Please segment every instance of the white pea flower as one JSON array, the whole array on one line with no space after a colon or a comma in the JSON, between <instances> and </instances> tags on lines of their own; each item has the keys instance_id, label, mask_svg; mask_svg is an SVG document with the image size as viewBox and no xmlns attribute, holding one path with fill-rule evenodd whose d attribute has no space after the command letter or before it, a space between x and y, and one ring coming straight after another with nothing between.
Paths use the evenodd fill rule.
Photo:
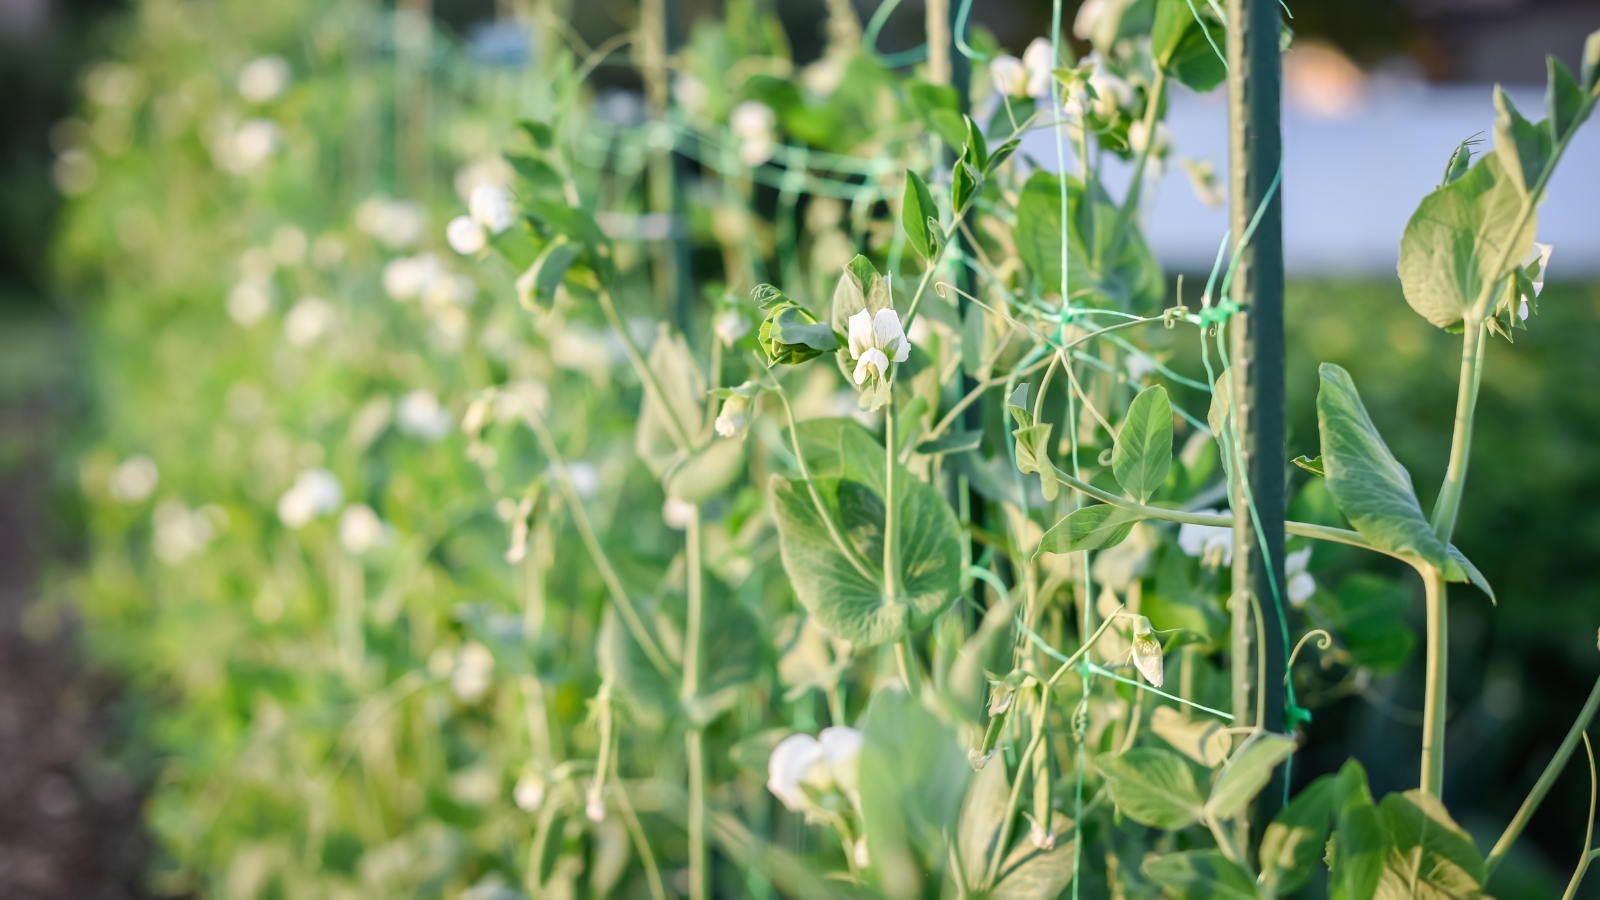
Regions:
<instances>
[{"instance_id":1,"label":"white pea flower","mask_svg":"<svg viewBox=\"0 0 1600 900\"><path fill-rule=\"evenodd\" d=\"M821 743L808 734L797 733L786 738L775 747L769 759L769 771L768 788L790 811L804 811L811 806L811 801L803 788L815 766L824 759Z\"/></svg>"},{"instance_id":2,"label":"white pea flower","mask_svg":"<svg viewBox=\"0 0 1600 900\"><path fill-rule=\"evenodd\" d=\"M1010 55L999 55L990 62L990 76L995 89L1004 97L1017 98L1027 96L1029 83L1029 72L1022 61Z\"/></svg>"},{"instance_id":3,"label":"white pea flower","mask_svg":"<svg viewBox=\"0 0 1600 900\"><path fill-rule=\"evenodd\" d=\"M338 535L341 546L350 554L361 555L383 543L386 536L386 529L384 524L371 507L363 503L356 503L346 507L340 517L338 528Z\"/></svg>"},{"instance_id":4,"label":"white pea flower","mask_svg":"<svg viewBox=\"0 0 1600 900\"><path fill-rule=\"evenodd\" d=\"M513 798L516 805L525 812L533 812L541 808L546 792L546 786L543 778L536 774L528 773L519 778L513 790Z\"/></svg>"},{"instance_id":5,"label":"white pea flower","mask_svg":"<svg viewBox=\"0 0 1600 900\"><path fill-rule=\"evenodd\" d=\"M819 741L832 783L853 802L858 798L859 784L860 756L865 743L861 731L845 726L833 726L822 730L819 735Z\"/></svg>"},{"instance_id":6,"label":"white pea flower","mask_svg":"<svg viewBox=\"0 0 1600 900\"><path fill-rule=\"evenodd\" d=\"M325 469L315 468L302 471L297 477L293 486L280 497L277 506L277 513L283 524L294 531L301 528L320 515L331 514L341 506L343 498L342 488L336 476Z\"/></svg>"},{"instance_id":7,"label":"white pea flower","mask_svg":"<svg viewBox=\"0 0 1600 900\"><path fill-rule=\"evenodd\" d=\"M426 389L416 389L403 396L396 409L396 422L400 431L408 436L431 442L439 441L452 430L453 420L448 410L441 406L436 396Z\"/></svg>"},{"instance_id":8,"label":"white pea flower","mask_svg":"<svg viewBox=\"0 0 1600 900\"><path fill-rule=\"evenodd\" d=\"M459 254L466 256L475 255L486 247L488 242L488 235L484 226L469 216L457 216L448 223L446 230L446 238L451 248Z\"/></svg>"},{"instance_id":9,"label":"white pea flower","mask_svg":"<svg viewBox=\"0 0 1600 900\"><path fill-rule=\"evenodd\" d=\"M219 157L224 168L236 174L245 174L257 168L273 155L281 143L280 130L276 123L267 119L252 119L243 123L224 140Z\"/></svg>"},{"instance_id":10,"label":"white pea flower","mask_svg":"<svg viewBox=\"0 0 1600 900\"><path fill-rule=\"evenodd\" d=\"M750 322L744 315L735 310L726 310L716 318L714 327L716 335L724 344L731 345L751 330Z\"/></svg>"},{"instance_id":11,"label":"white pea flower","mask_svg":"<svg viewBox=\"0 0 1600 900\"><path fill-rule=\"evenodd\" d=\"M1101 65L1096 65L1088 80L1096 95L1091 105L1092 110L1104 118L1113 118L1120 110L1131 106L1134 98L1133 90L1127 82Z\"/></svg>"},{"instance_id":12,"label":"white pea flower","mask_svg":"<svg viewBox=\"0 0 1600 900\"><path fill-rule=\"evenodd\" d=\"M1300 550L1286 554L1285 559L1286 593L1291 603L1296 606L1301 606L1317 591L1317 584L1307 569L1314 548L1306 547Z\"/></svg>"},{"instance_id":13,"label":"white pea flower","mask_svg":"<svg viewBox=\"0 0 1600 900\"><path fill-rule=\"evenodd\" d=\"M110 477L109 490L111 497L119 503L134 504L141 502L151 495L159 483L159 471L155 462L147 455L139 454L130 457L117 466Z\"/></svg>"},{"instance_id":14,"label":"white pea flower","mask_svg":"<svg viewBox=\"0 0 1600 900\"><path fill-rule=\"evenodd\" d=\"M707 100L707 91L702 82L693 76L679 73L672 80L671 91L674 99L678 105L692 112L699 114L704 114Z\"/></svg>"},{"instance_id":15,"label":"white pea flower","mask_svg":"<svg viewBox=\"0 0 1600 900\"><path fill-rule=\"evenodd\" d=\"M758 166L770 159L775 149L775 140L772 132L776 122L775 114L769 106L758 101L744 101L732 110L729 121L730 130L740 139L739 155L742 163L750 167Z\"/></svg>"},{"instance_id":16,"label":"white pea flower","mask_svg":"<svg viewBox=\"0 0 1600 900\"><path fill-rule=\"evenodd\" d=\"M694 505L677 497L669 497L665 502L662 509L662 519L668 527L677 530L686 530L689 526L695 513Z\"/></svg>"},{"instance_id":17,"label":"white pea flower","mask_svg":"<svg viewBox=\"0 0 1600 900\"><path fill-rule=\"evenodd\" d=\"M264 56L256 59L245 65L238 75L236 86L240 95L250 103L264 103L281 95L290 82L291 70L288 62L279 56Z\"/></svg>"},{"instance_id":18,"label":"white pea flower","mask_svg":"<svg viewBox=\"0 0 1600 900\"><path fill-rule=\"evenodd\" d=\"M1159 157L1165 155L1170 148L1171 144L1170 132L1165 123L1157 122L1155 128L1155 141L1151 144L1145 122L1141 120L1136 120L1129 125L1129 143L1134 152L1144 152L1148 145L1150 156Z\"/></svg>"},{"instance_id":19,"label":"white pea flower","mask_svg":"<svg viewBox=\"0 0 1600 900\"><path fill-rule=\"evenodd\" d=\"M1217 566L1231 566L1233 554L1233 533L1230 527L1187 524L1180 526L1178 538L1180 548L1188 556L1202 558L1206 565ZM1219 510L1200 510L1201 515L1223 515Z\"/></svg>"},{"instance_id":20,"label":"white pea flower","mask_svg":"<svg viewBox=\"0 0 1600 900\"><path fill-rule=\"evenodd\" d=\"M469 213L472 219L493 233L497 234L504 231L514 223L514 216L509 197L503 189L493 184L480 184L472 189L468 202Z\"/></svg>"},{"instance_id":21,"label":"white pea flower","mask_svg":"<svg viewBox=\"0 0 1600 900\"><path fill-rule=\"evenodd\" d=\"M910 343L904 334L898 314L891 308L885 307L873 315L864 309L848 319L849 334L848 343L851 357L857 361L852 377L858 386L867 383L869 379L880 380L887 375L890 363L904 362L909 356Z\"/></svg>"},{"instance_id":22,"label":"white pea flower","mask_svg":"<svg viewBox=\"0 0 1600 900\"><path fill-rule=\"evenodd\" d=\"M847 72L847 61L841 54L825 54L823 57L803 68L800 75L801 82L810 91L822 97L830 96L842 83Z\"/></svg>"},{"instance_id":23,"label":"white pea flower","mask_svg":"<svg viewBox=\"0 0 1600 900\"><path fill-rule=\"evenodd\" d=\"M584 461L576 461L568 464L566 468L568 480L576 494L581 498L587 499L591 498L597 494L601 485L599 470L592 464Z\"/></svg>"},{"instance_id":24,"label":"white pea flower","mask_svg":"<svg viewBox=\"0 0 1600 900\"><path fill-rule=\"evenodd\" d=\"M1100 19L1106 12L1110 4L1109 0L1085 0L1079 9L1074 21L1073 30L1074 35L1083 40L1090 40L1094 35Z\"/></svg>"},{"instance_id":25,"label":"white pea flower","mask_svg":"<svg viewBox=\"0 0 1600 900\"><path fill-rule=\"evenodd\" d=\"M1054 56L1050 41L1044 38L1035 38L1026 49L1022 58L1022 63L1028 74L1026 89L1027 95L1039 99L1047 98L1053 93L1054 71Z\"/></svg>"},{"instance_id":26,"label":"white pea flower","mask_svg":"<svg viewBox=\"0 0 1600 900\"><path fill-rule=\"evenodd\" d=\"M1156 636L1147 617L1139 616L1136 620L1133 628L1132 657L1135 666L1151 685L1160 688L1164 679L1163 655L1161 642Z\"/></svg>"},{"instance_id":27,"label":"white pea flower","mask_svg":"<svg viewBox=\"0 0 1600 900\"><path fill-rule=\"evenodd\" d=\"M332 305L322 299L314 297L300 299L284 318L284 332L286 340L294 347L303 348L311 346L332 330L336 319L336 313Z\"/></svg>"},{"instance_id":28,"label":"white pea flower","mask_svg":"<svg viewBox=\"0 0 1600 900\"><path fill-rule=\"evenodd\" d=\"M714 423L716 434L726 438L733 438L742 434L749 426L749 416L750 400L735 393L725 400Z\"/></svg>"},{"instance_id":29,"label":"white pea flower","mask_svg":"<svg viewBox=\"0 0 1600 900\"><path fill-rule=\"evenodd\" d=\"M463 647L450 678L452 691L465 703L475 703L485 695L491 684L494 661L491 651L480 643L472 642Z\"/></svg>"},{"instance_id":30,"label":"white pea flower","mask_svg":"<svg viewBox=\"0 0 1600 900\"><path fill-rule=\"evenodd\" d=\"M246 278L235 284L228 294L226 300L226 308L229 315L241 327L249 327L261 321L270 309L275 291L271 281L257 278Z\"/></svg>"},{"instance_id":31,"label":"white pea flower","mask_svg":"<svg viewBox=\"0 0 1600 900\"><path fill-rule=\"evenodd\" d=\"M441 273L441 268L436 257L431 254L421 254L413 257L397 257L385 265L382 277L385 290L391 298L400 301L416 299L421 296Z\"/></svg>"}]
</instances>

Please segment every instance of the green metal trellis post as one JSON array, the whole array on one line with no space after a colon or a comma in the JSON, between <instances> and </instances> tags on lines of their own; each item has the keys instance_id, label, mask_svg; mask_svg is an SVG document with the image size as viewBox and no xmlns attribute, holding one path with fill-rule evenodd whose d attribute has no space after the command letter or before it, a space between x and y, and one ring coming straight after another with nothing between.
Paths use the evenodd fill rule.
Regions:
<instances>
[{"instance_id":1,"label":"green metal trellis post","mask_svg":"<svg viewBox=\"0 0 1600 900\"><path fill-rule=\"evenodd\" d=\"M1285 431L1282 238L1280 93L1281 73L1279 0L1229 0L1227 42L1230 125L1230 180L1231 230L1235 243L1246 240L1233 281L1233 298L1244 310L1230 322L1232 375L1231 396L1235 398L1244 484L1236 484L1234 498L1236 546L1233 613L1235 714L1241 716L1249 709L1270 732L1286 731L1286 634L1283 621L1285 482ZM1267 817L1283 803L1282 767L1262 797ZM1257 694L1252 708L1248 675L1258 653ZM1258 631L1250 598L1256 599L1260 615Z\"/></svg>"}]
</instances>

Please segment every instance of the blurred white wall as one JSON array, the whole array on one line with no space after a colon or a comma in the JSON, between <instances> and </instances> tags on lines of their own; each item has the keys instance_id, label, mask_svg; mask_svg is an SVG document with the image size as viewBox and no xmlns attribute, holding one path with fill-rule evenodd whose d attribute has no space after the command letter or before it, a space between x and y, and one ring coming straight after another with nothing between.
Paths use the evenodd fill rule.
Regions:
<instances>
[{"instance_id":1,"label":"blurred white wall","mask_svg":"<svg viewBox=\"0 0 1600 900\"><path fill-rule=\"evenodd\" d=\"M1286 265L1293 275L1394 275L1401 233L1421 198L1439 183L1447 158L1459 141L1481 131L1481 151L1492 151L1493 106L1491 85L1431 86L1407 79L1364 79L1353 86L1336 80L1309 88L1291 73L1284 116L1285 167L1283 185ZM1573 141L1549 186L1547 202L1540 209L1538 240L1555 245L1549 277L1555 280L1600 276L1600 121L1591 120ZM1227 225L1226 208L1210 209L1197 199L1183 170L1170 164L1154 202L1146 205L1144 219L1150 242L1169 271L1202 271L1210 268ZM1199 96L1181 89L1173 96L1169 119L1176 154L1211 160L1224 181L1228 162L1225 91ZM1543 118L1543 87L1507 88L1519 109L1531 120ZM1048 130L1030 134L1022 149L1047 168L1054 169L1054 141ZM1108 166L1107 181L1118 195L1127 179L1127 166Z\"/></svg>"}]
</instances>

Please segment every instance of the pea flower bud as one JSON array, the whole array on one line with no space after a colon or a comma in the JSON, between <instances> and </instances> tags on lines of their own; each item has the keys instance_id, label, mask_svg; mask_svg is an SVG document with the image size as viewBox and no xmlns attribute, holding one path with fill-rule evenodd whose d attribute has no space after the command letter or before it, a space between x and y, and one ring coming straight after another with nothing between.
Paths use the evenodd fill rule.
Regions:
<instances>
[{"instance_id":1,"label":"pea flower bud","mask_svg":"<svg viewBox=\"0 0 1600 900\"><path fill-rule=\"evenodd\" d=\"M1154 687L1161 687L1164 677L1162 645L1154 633L1148 618L1141 616L1136 619L1133 631L1132 655L1135 666Z\"/></svg>"}]
</instances>

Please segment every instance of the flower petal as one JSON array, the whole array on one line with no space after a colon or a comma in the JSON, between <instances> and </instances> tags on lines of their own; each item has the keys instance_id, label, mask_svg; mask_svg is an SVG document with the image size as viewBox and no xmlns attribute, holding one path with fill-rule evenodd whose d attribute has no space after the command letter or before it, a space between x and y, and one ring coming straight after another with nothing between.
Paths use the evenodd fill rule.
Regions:
<instances>
[{"instance_id":1,"label":"flower petal","mask_svg":"<svg viewBox=\"0 0 1600 900\"><path fill-rule=\"evenodd\" d=\"M864 309L849 317L848 321L849 335L848 340L849 348L852 358L860 358L862 353L874 345L873 338L873 320L871 314Z\"/></svg>"}]
</instances>

